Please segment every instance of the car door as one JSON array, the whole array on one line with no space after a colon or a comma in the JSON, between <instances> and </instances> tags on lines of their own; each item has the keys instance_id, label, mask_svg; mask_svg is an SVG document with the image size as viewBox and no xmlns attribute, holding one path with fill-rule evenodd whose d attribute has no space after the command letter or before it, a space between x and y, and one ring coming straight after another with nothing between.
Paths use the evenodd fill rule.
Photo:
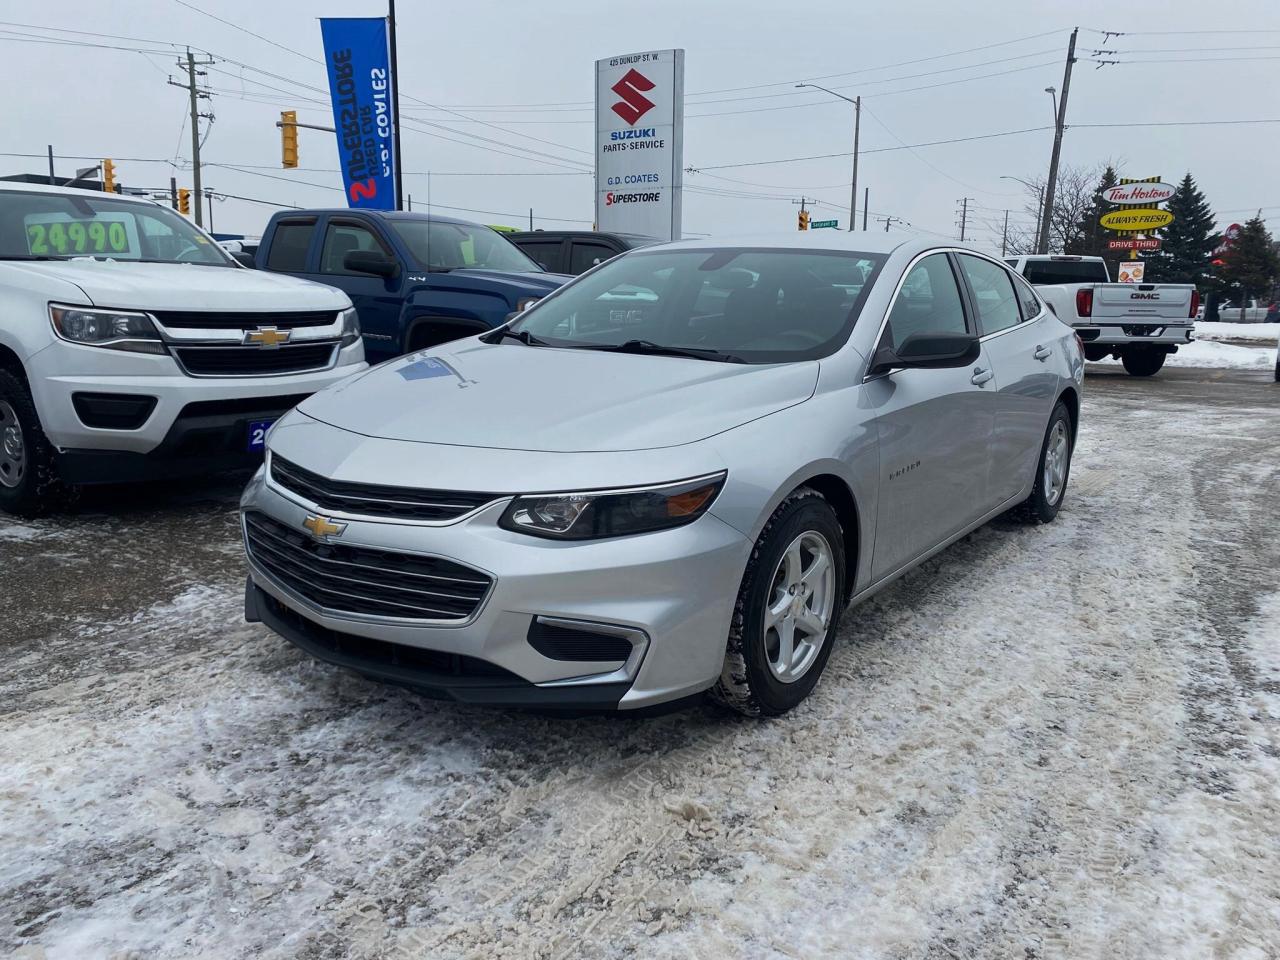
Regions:
<instances>
[{"instance_id":1,"label":"car door","mask_svg":"<svg viewBox=\"0 0 1280 960\"><path fill-rule=\"evenodd\" d=\"M621 252L620 248L612 244L599 239L574 238L571 242L568 273L575 275L580 274L600 263L611 258Z\"/></svg>"},{"instance_id":2,"label":"car door","mask_svg":"<svg viewBox=\"0 0 1280 960\"><path fill-rule=\"evenodd\" d=\"M396 276L384 277L348 270L343 263L346 253L358 251L379 251L391 258L396 258L393 248L380 237L371 224L361 219L331 215L326 220L317 260L307 278L339 288L348 294L358 313L368 358L375 363L401 353L401 329L402 287L405 281L405 272L402 268Z\"/></svg>"},{"instance_id":3,"label":"car door","mask_svg":"<svg viewBox=\"0 0 1280 960\"><path fill-rule=\"evenodd\" d=\"M875 580L888 576L969 525L989 509L988 465L995 415L994 385L990 361L984 350L975 364L957 368L895 370L867 378L864 397L875 419L879 451L879 492L872 569ZM882 330L879 344L898 347L913 333L977 333L952 257L940 250L917 259L905 272Z\"/></svg>"},{"instance_id":4,"label":"car door","mask_svg":"<svg viewBox=\"0 0 1280 960\"><path fill-rule=\"evenodd\" d=\"M970 253L956 254L978 322L984 348L993 368L996 406L991 458L989 464L989 484L997 504L1020 494L1031 481L1058 386L1057 366L1049 362L1060 346L1045 313L1046 308L1031 287L1000 264Z\"/></svg>"}]
</instances>

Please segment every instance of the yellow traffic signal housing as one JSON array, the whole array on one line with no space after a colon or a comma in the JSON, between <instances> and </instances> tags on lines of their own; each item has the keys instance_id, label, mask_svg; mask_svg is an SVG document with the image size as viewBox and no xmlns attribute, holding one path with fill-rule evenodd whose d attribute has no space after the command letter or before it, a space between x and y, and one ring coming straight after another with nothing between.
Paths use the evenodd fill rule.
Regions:
<instances>
[{"instance_id":1,"label":"yellow traffic signal housing","mask_svg":"<svg viewBox=\"0 0 1280 960\"><path fill-rule=\"evenodd\" d=\"M178 208L179 212L185 215L190 215L190 199L191 191L185 187L178 190Z\"/></svg>"},{"instance_id":2,"label":"yellow traffic signal housing","mask_svg":"<svg viewBox=\"0 0 1280 960\"><path fill-rule=\"evenodd\" d=\"M282 168L296 168L298 164L298 139L297 116L296 111L281 111L280 118L282 149Z\"/></svg>"},{"instance_id":3,"label":"yellow traffic signal housing","mask_svg":"<svg viewBox=\"0 0 1280 960\"><path fill-rule=\"evenodd\" d=\"M104 192L114 193L116 188L114 169L114 162L110 159L103 159L101 164L102 188Z\"/></svg>"},{"instance_id":4,"label":"yellow traffic signal housing","mask_svg":"<svg viewBox=\"0 0 1280 960\"><path fill-rule=\"evenodd\" d=\"M810 213L806 210L801 210L798 215L798 230L804 231L809 229L810 219Z\"/></svg>"}]
</instances>

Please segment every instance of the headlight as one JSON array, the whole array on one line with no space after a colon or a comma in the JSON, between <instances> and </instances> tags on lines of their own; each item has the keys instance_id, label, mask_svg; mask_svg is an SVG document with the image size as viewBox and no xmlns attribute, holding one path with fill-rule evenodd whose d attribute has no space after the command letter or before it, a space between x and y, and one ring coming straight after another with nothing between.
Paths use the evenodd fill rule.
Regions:
<instances>
[{"instance_id":1,"label":"headlight","mask_svg":"<svg viewBox=\"0 0 1280 960\"><path fill-rule=\"evenodd\" d=\"M146 314L120 311L87 309L50 304L51 321L57 335L62 339L81 344L142 353L164 354L166 350L150 317Z\"/></svg>"},{"instance_id":2,"label":"headlight","mask_svg":"<svg viewBox=\"0 0 1280 960\"><path fill-rule=\"evenodd\" d=\"M508 506L499 524L509 530L552 539L579 540L612 537L671 528L690 523L706 512L723 485L727 473L721 473L656 486L597 491L519 496Z\"/></svg>"},{"instance_id":3,"label":"headlight","mask_svg":"<svg viewBox=\"0 0 1280 960\"><path fill-rule=\"evenodd\" d=\"M357 310L353 307L342 311L342 331L341 346L346 347L356 343L361 337L361 332Z\"/></svg>"},{"instance_id":4,"label":"headlight","mask_svg":"<svg viewBox=\"0 0 1280 960\"><path fill-rule=\"evenodd\" d=\"M524 311L536 303L541 298L535 297L526 297L518 300L516 304L516 312L519 313Z\"/></svg>"}]
</instances>

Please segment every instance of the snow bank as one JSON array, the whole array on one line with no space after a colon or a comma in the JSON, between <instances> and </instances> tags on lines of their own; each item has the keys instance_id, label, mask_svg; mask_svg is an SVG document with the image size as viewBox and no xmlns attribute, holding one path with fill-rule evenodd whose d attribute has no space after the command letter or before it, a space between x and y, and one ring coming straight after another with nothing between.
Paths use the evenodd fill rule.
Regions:
<instances>
[{"instance_id":1,"label":"snow bank","mask_svg":"<svg viewBox=\"0 0 1280 960\"><path fill-rule=\"evenodd\" d=\"M1275 344L1280 338L1280 323L1237 323L1196 321L1195 326L1195 337L1200 340L1246 339Z\"/></svg>"},{"instance_id":2,"label":"snow bank","mask_svg":"<svg viewBox=\"0 0 1280 960\"><path fill-rule=\"evenodd\" d=\"M1166 361L1166 366L1175 367L1253 369L1271 369L1276 363L1277 347L1251 347L1206 340L1198 341L1181 346L1178 352L1169 356ZM1118 365L1120 361L1108 358L1097 362L1104 364Z\"/></svg>"}]
</instances>

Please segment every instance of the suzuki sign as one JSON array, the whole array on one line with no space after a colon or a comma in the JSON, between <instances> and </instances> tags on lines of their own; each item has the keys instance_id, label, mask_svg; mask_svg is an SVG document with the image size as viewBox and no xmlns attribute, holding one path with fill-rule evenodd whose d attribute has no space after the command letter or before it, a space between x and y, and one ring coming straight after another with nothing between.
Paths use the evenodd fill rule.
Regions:
<instances>
[{"instance_id":1,"label":"suzuki sign","mask_svg":"<svg viewBox=\"0 0 1280 960\"><path fill-rule=\"evenodd\" d=\"M641 234L667 240L681 238L681 216L684 50L676 49L614 57L596 62L595 222L600 231Z\"/></svg>"},{"instance_id":2,"label":"suzuki sign","mask_svg":"<svg viewBox=\"0 0 1280 960\"><path fill-rule=\"evenodd\" d=\"M1159 182L1134 182L1110 187L1102 192L1102 197L1105 202L1112 204L1128 205L1132 204L1153 205L1169 200L1175 192L1175 186Z\"/></svg>"}]
</instances>

